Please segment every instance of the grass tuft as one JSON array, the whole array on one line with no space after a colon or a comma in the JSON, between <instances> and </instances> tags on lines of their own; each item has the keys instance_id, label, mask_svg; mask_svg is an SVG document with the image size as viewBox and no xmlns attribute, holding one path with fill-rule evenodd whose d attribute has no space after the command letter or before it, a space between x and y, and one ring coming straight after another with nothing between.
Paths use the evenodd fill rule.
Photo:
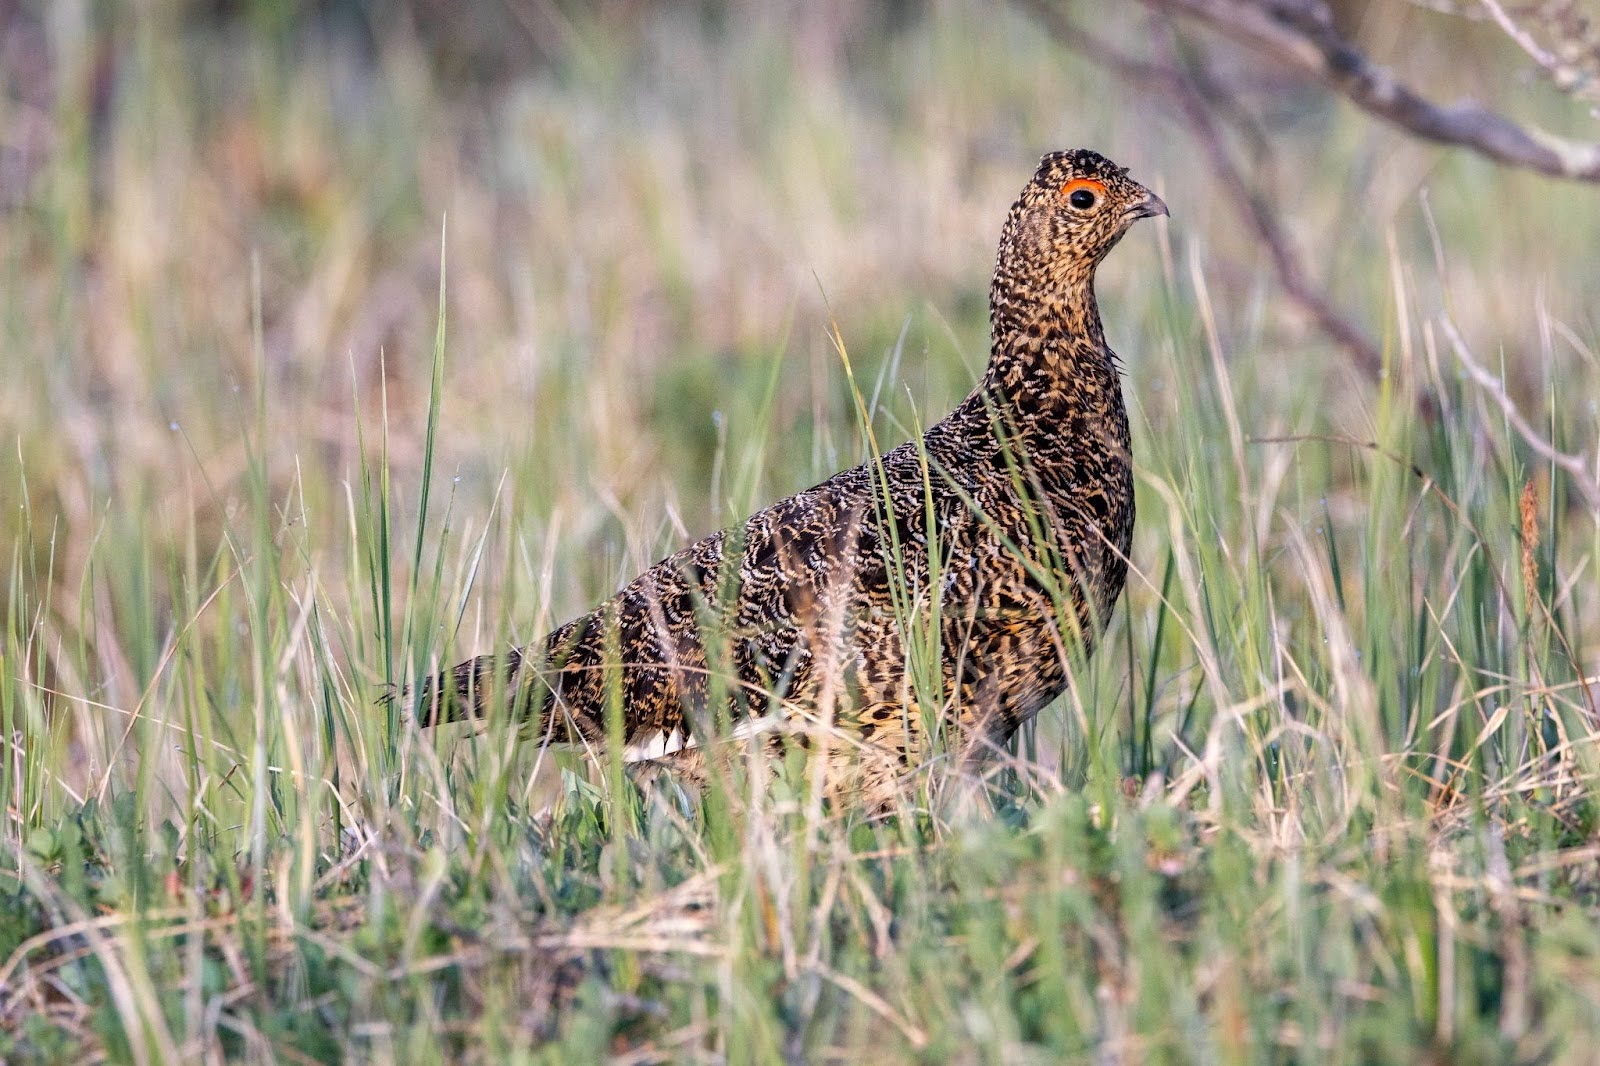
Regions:
<instances>
[{"instance_id":1,"label":"grass tuft","mask_svg":"<svg viewBox=\"0 0 1600 1066\"><path fill-rule=\"evenodd\" d=\"M1162 118L1010 16L958 2L846 34L762 4L720 14L573 15L561 54L485 86L451 80L409 34L348 36L338 23L249 35L166 11L0 24L46 43L53 88L0 97L0 253L0 547L0 1059L585 1061L1587 1061L1600 1034L1600 522L1590 490L1600 429L1594 189L1535 181L1451 152L1383 140L1363 118L1311 98L1271 110L1281 201L1340 302L1385 339L1385 379L1369 384L1291 313ZM1038 152L1075 142L1100 147L1161 189L1174 220L1133 235L1103 269L1099 292L1133 412L1139 515L1128 588L1097 655L978 784L937 772L887 820L824 805L806 765L730 766L702 796L635 789L618 763L541 748L506 719L424 734L386 693L454 658L526 643L686 541L915 435L971 387L986 349L985 286L999 220ZM1408 59L1441 87L1548 108L1474 64L1420 52ZM939 622L909 581L896 607L926 668ZM912 688L931 707L938 678L928 667Z\"/></svg>"}]
</instances>

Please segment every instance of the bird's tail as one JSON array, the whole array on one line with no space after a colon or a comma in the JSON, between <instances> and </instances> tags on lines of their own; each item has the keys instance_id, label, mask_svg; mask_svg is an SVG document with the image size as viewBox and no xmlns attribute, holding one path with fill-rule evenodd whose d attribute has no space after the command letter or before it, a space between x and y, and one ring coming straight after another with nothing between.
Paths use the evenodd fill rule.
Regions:
<instances>
[{"instance_id":1,"label":"bird's tail","mask_svg":"<svg viewBox=\"0 0 1600 1066\"><path fill-rule=\"evenodd\" d=\"M528 678L523 676L524 655L513 647L503 653L476 657L426 679L400 696L404 706L415 713L417 723L424 727L486 717L496 703L507 703L518 718L529 718L541 708L528 706L534 694Z\"/></svg>"}]
</instances>

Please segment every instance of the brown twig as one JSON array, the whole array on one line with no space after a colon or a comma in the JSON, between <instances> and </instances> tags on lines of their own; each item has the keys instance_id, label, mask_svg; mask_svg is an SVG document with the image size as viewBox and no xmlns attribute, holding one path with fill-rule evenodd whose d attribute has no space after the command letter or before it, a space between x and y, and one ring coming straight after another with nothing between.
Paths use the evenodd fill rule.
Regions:
<instances>
[{"instance_id":1,"label":"brown twig","mask_svg":"<svg viewBox=\"0 0 1600 1066\"><path fill-rule=\"evenodd\" d=\"M1600 183L1600 144L1569 140L1535 127L1526 127L1468 100L1445 106L1431 101L1371 59L1337 31L1320 0L1140 0L1148 8L1190 18L1243 45L1321 81L1364 110L1417 137L1438 143L1466 147L1497 161L1563 179Z\"/></svg>"},{"instance_id":2,"label":"brown twig","mask_svg":"<svg viewBox=\"0 0 1600 1066\"><path fill-rule=\"evenodd\" d=\"M1493 399L1504 417L1528 446L1542 458L1567 473L1570 482L1583 498L1590 509L1600 516L1600 480L1582 456L1561 452L1542 436L1520 411L1507 392L1504 382L1478 363L1453 320L1446 316L1441 318L1441 325L1459 362L1475 384Z\"/></svg>"},{"instance_id":3,"label":"brown twig","mask_svg":"<svg viewBox=\"0 0 1600 1066\"><path fill-rule=\"evenodd\" d=\"M1180 70L1175 63L1149 61L1135 56L1086 31L1070 19L1060 5L1046 0L1024 0L1024 4L1062 45L1109 70L1132 85L1158 91L1170 99L1179 110L1214 171L1230 193L1228 198L1272 261L1284 292L1311 318L1318 328L1345 350L1361 372L1375 382L1382 372L1382 356L1364 331L1339 310L1315 284L1283 226L1264 195L1252 186L1234 159L1216 115L1220 112L1241 123L1242 110L1217 82L1197 72ZM1424 410L1431 414L1434 406L1425 397Z\"/></svg>"},{"instance_id":4,"label":"brown twig","mask_svg":"<svg viewBox=\"0 0 1600 1066\"><path fill-rule=\"evenodd\" d=\"M1418 6L1440 13L1479 22L1491 21L1536 64L1558 90L1580 100L1600 101L1600 27L1586 9L1591 0L1523 0L1510 9L1498 0L1411 0ZM1550 39L1549 48L1540 42L1541 37ZM1538 32L1528 27L1530 22Z\"/></svg>"},{"instance_id":5,"label":"brown twig","mask_svg":"<svg viewBox=\"0 0 1600 1066\"><path fill-rule=\"evenodd\" d=\"M1319 329L1344 348L1361 371L1375 382L1382 374L1382 356L1367 334L1341 313L1312 280L1282 224L1263 194L1251 185L1233 159L1211 109L1192 75L1180 74L1175 78L1175 99L1210 162L1212 170L1227 188L1230 201L1240 210L1257 239L1270 256L1284 292L1311 317Z\"/></svg>"}]
</instances>

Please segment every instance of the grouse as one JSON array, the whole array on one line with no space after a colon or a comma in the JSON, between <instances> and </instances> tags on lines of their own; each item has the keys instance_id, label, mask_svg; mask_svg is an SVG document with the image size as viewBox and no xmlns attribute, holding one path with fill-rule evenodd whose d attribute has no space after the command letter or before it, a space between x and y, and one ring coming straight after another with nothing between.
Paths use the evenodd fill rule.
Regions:
<instances>
[{"instance_id":1,"label":"grouse","mask_svg":"<svg viewBox=\"0 0 1600 1066\"><path fill-rule=\"evenodd\" d=\"M754 737L774 751L793 744L825 755L828 792L886 804L912 767L937 750L970 756L999 745L1065 688L1072 657L1090 653L1124 584L1135 512L1129 428L1116 357L1107 344L1094 293L1095 268L1136 220L1169 213L1162 200L1095 151L1079 150L1046 154L1004 221L990 293L991 357L977 388L924 434L661 560L604 603L527 647L475 658L424 681L410 696L423 726L497 712L513 715L544 742L604 751L620 741L623 761L649 777L660 771L703 783L711 750Z\"/></svg>"}]
</instances>

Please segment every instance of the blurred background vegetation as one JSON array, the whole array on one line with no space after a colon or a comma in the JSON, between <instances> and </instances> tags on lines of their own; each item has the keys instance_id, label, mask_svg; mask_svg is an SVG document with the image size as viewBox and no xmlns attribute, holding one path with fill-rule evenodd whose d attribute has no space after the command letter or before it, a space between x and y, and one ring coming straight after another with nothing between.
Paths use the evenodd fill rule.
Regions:
<instances>
[{"instance_id":1,"label":"blurred background vegetation","mask_svg":"<svg viewBox=\"0 0 1600 1066\"><path fill-rule=\"evenodd\" d=\"M194 919L282 906L235 955L71 933L44 946L94 973L0 1008L14 1054L92 1047L119 1058L212 1054L403 1057L541 1045L691 1057L989 1054L1158 1053L1231 1061L1467 1054L1580 1061L1595 1020L1593 677L1600 673L1600 532L1575 480L1511 427L1500 395L1464 370L1455 336L1548 442L1594 469L1600 413L1600 191L1416 140L1214 35L1134 4L1054 4L1104 41L1201 57L1248 118L1226 134L1256 194L1278 215L1312 282L1381 355L1374 374L1305 314L1172 99L1092 62L1023 7L978 2L173 0L0 0L0 517L5 823L19 918L0 926L0 965L29 961L28 937L169 903ZM686 835L628 877L615 873L620 823L591 805L568 853L550 843L521 782L528 768L384 722L374 698L409 669L538 635L671 549L863 458L866 440L829 328L836 322L882 441L905 439L966 393L986 358L988 274L1003 213L1045 150L1096 147L1167 199L1171 223L1135 231L1101 271L1101 306L1125 370L1141 475L1135 579L1095 672L1100 718L1058 707L1024 747L1059 777L1040 823L1023 813L977 837L837 838L837 865L808 867L789 822L717 844ZM699 875L718 887L734 961L705 981L665 977L620 949L563 1023L508 1011L505 998L552 996L539 965L505 973L464 952L482 933L637 902ZM1466 95L1571 138L1598 134L1590 99L1552 87L1492 19L1395 0L1332 4L1338 29L1441 101ZM800 983L788 939L814 909L839 923L823 984ZM729 883L721 860L768 846L802 872ZM848 856L945 848L902 869ZM404 968L428 949L441 959L439 983ZM392 962L376 977L347 954ZM326 909L362 899L358 921Z\"/></svg>"},{"instance_id":2,"label":"blurred background vegetation","mask_svg":"<svg viewBox=\"0 0 1600 1066\"><path fill-rule=\"evenodd\" d=\"M417 466L445 217L452 313L441 459L478 515L503 469L537 515L590 513L591 486L627 515L676 514L696 534L732 517L702 487L727 426L728 375L766 376L765 359L786 352L773 409L776 431L810 460L768 464L754 501L795 489L843 460L820 421L849 424L822 321L836 314L857 357L873 366L907 333L900 364L931 415L963 391L984 357L986 270L1000 217L1033 158L1055 145L1095 145L1159 187L1176 208L1175 253L1201 255L1226 332L1273 356L1250 365L1271 398L1258 429L1306 428L1305 404L1330 407L1324 424L1350 429L1367 399L1344 359L1299 317L1170 107L1060 49L1024 11L965 4L476 3L250 2L120 4L7 2L0 10L5 142L0 148L8 378L0 413L33 483L32 542L67 587L77 586L108 500L143 523L214 546L243 461L240 390L266 389L273 433L264 448L276 491L335 492L354 467L354 404L373 401L385 369L398 480ZM1541 312L1586 335L1596 301L1590 189L1503 169L1356 119L1322 90L1244 63L1234 77L1277 149L1267 184L1312 271L1376 341L1393 342L1393 270L1432 264L1424 203L1442 233L1442 269L1414 279L1427 300L1453 285L1452 314L1471 340L1503 358L1514 396L1537 403L1557 375L1539 353ZM1339 4L1334 10L1370 47L1446 99L1465 92L1579 135L1593 123L1585 106L1534 85L1496 28L1407 4ZM1155 284L1149 241L1112 259L1104 286L1114 338L1149 417L1162 418L1160 380L1140 380L1145 338L1117 302ZM1114 38L1140 34L1140 14L1088 6L1078 15ZM684 531L680 528L588 584L571 607ZM260 299L259 360L250 311Z\"/></svg>"}]
</instances>

